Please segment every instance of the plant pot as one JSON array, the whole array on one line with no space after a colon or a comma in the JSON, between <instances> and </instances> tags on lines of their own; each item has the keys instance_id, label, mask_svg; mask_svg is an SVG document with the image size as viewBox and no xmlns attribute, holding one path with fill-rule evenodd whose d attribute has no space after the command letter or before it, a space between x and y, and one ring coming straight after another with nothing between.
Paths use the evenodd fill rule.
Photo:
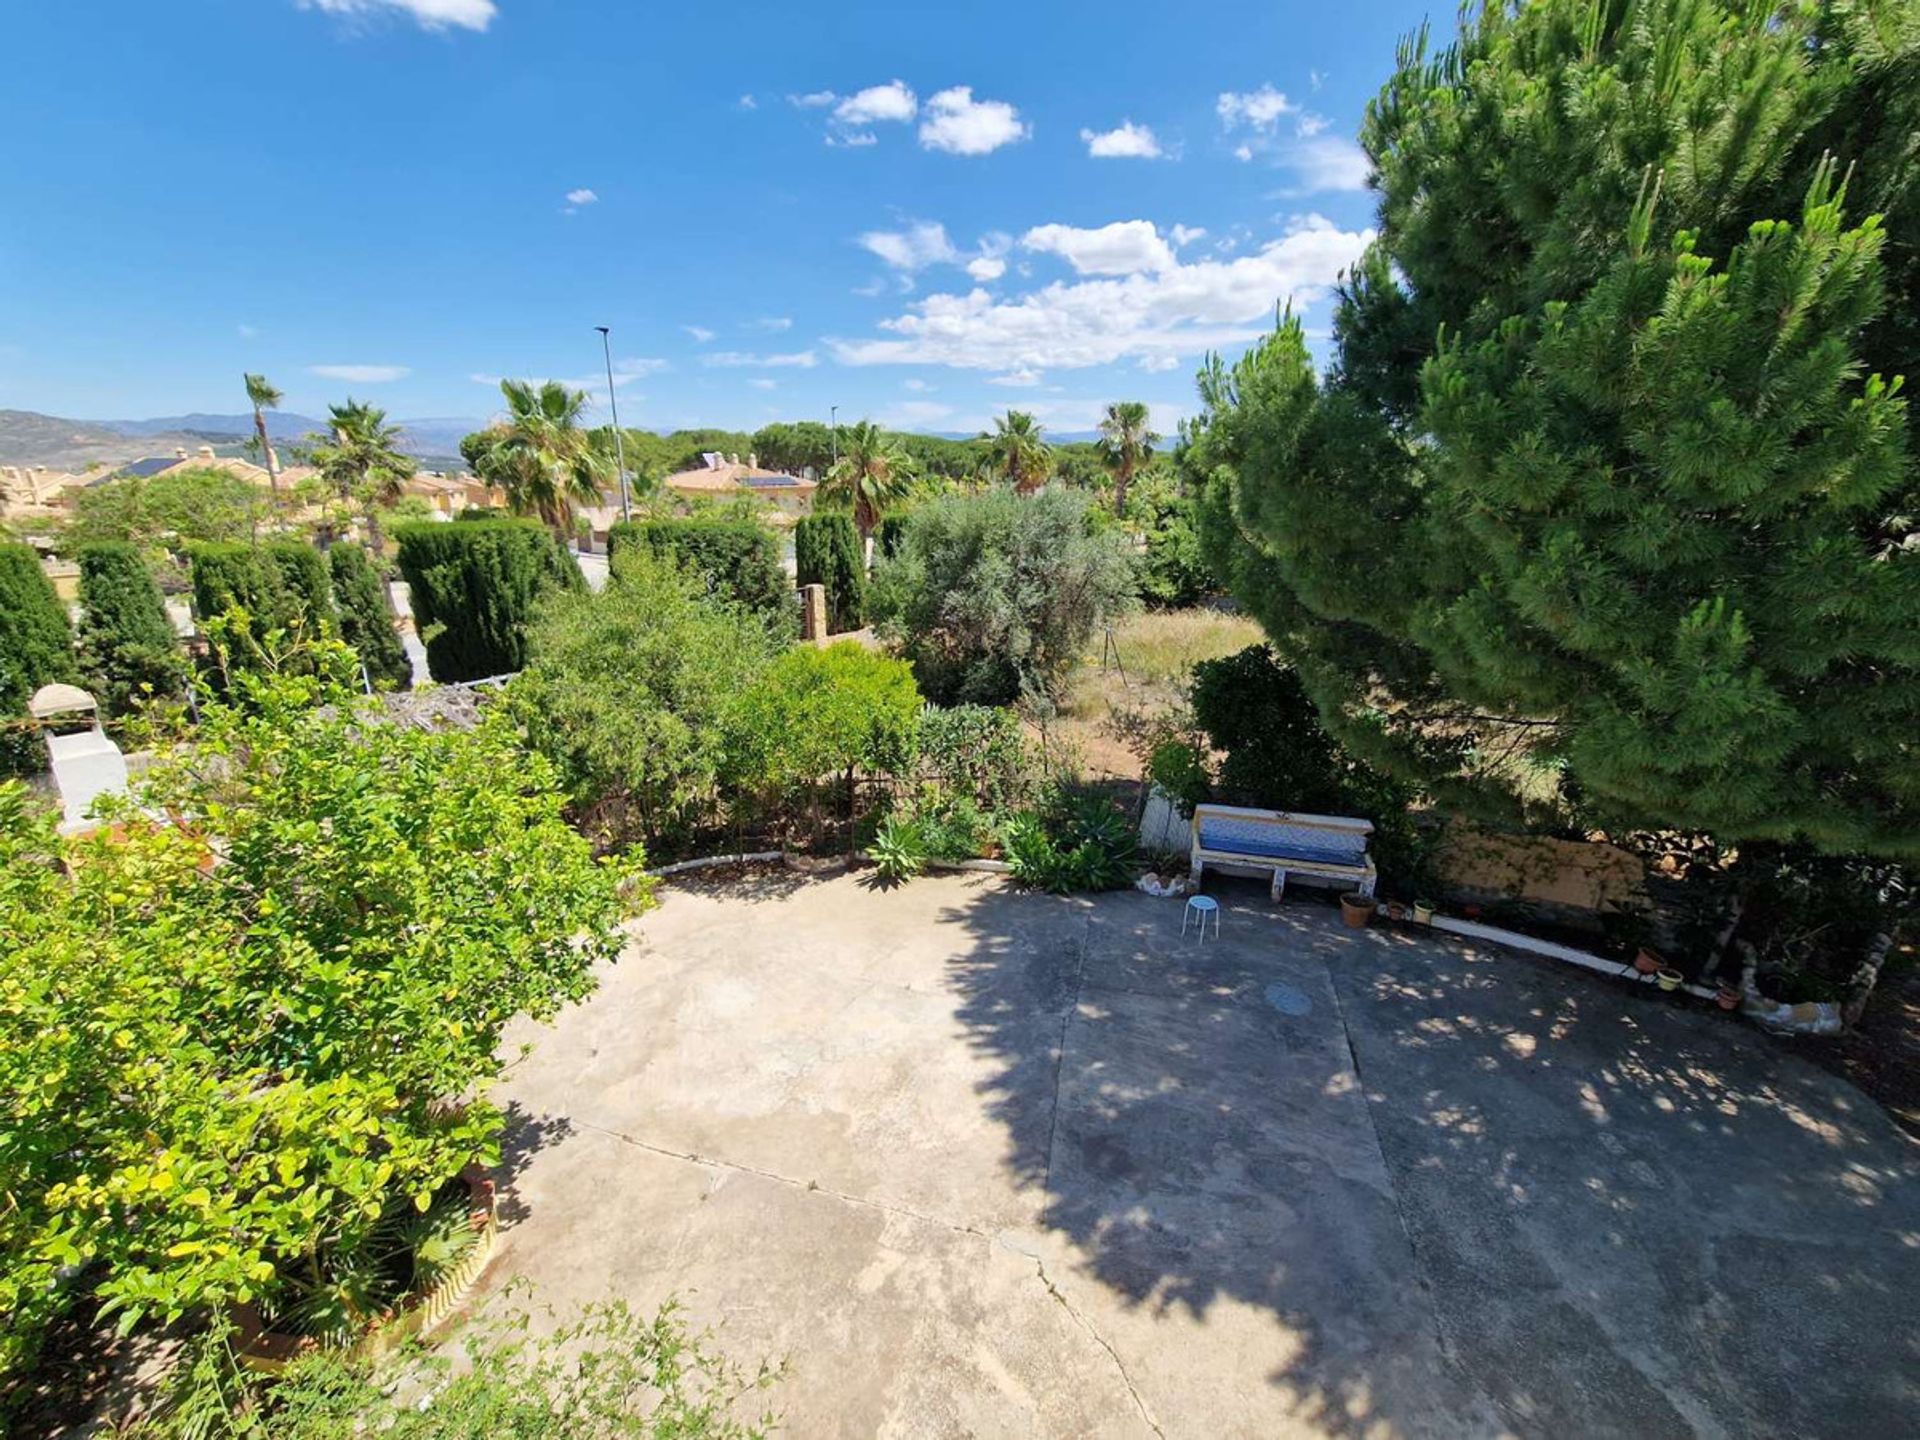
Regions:
<instances>
[{"instance_id":1,"label":"plant pot","mask_svg":"<svg viewBox=\"0 0 1920 1440\"><path fill-rule=\"evenodd\" d=\"M1407 917L1407 906L1398 901L1389 901L1386 905L1386 917L1391 921L1401 921Z\"/></svg>"},{"instance_id":2,"label":"plant pot","mask_svg":"<svg viewBox=\"0 0 1920 1440\"><path fill-rule=\"evenodd\" d=\"M1733 986L1723 984L1718 989L1715 998L1716 1003L1722 1010L1730 1012L1737 1010L1741 1006L1742 998L1740 991Z\"/></svg>"},{"instance_id":3,"label":"plant pot","mask_svg":"<svg viewBox=\"0 0 1920 1440\"><path fill-rule=\"evenodd\" d=\"M1684 982L1684 976L1678 971L1669 967L1660 967L1655 973L1656 980L1661 990L1669 993L1678 991Z\"/></svg>"},{"instance_id":4,"label":"plant pot","mask_svg":"<svg viewBox=\"0 0 1920 1440\"><path fill-rule=\"evenodd\" d=\"M1342 894L1340 902L1343 923L1351 928L1364 928L1369 922L1375 912L1373 899L1356 893Z\"/></svg>"},{"instance_id":5,"label":"plant pot","mask_svg":"<svg viewBox=\"0 0 1920 1440\"><path fill-rule=\"evenodd\" d=\"M1412 906L1412 917L1415 922L1421 924L1430 924L1434 918L1435 908L1433 902L1426 900L1415 900Z\"/></svg>"},{"instance_id":6,"label":"plant pot","mask_svg":"<svg viewBox=\"0 0 1920 1440\"><path fill-rule=\"evenodd\" d=\"M1642 975L1654 975L1665 967L1665 962L1657 952L1643 946L1633 959L1633 968Z\"/></svg>"}]
</instances>

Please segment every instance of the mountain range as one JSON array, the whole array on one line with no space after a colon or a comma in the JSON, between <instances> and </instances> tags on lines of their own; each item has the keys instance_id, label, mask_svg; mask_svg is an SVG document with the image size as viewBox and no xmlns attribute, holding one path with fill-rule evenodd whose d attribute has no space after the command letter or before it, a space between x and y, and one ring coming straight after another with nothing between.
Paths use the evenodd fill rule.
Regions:
<instances>
[{"instance_id":1,"label":"mountain range","mask_svg":"<svg viewBox=\"0 0 1920 1440\"><path fill-rule=\"evenodd\" d=\"M117 466L140 458L210 445L221 454L234 454L255 433L252 413L222 414L200 412L138 420L75 420L28 411L0 409L0 465L29 465L76 471L92 466ZM403 430L402 449L420 459L457 464L459 440L486 423L474 418L429 417L394 421ZM323 421L299 414L272 411L267 415L269 436L279 446L325 431Z\"/></svg>"}]
</instances>

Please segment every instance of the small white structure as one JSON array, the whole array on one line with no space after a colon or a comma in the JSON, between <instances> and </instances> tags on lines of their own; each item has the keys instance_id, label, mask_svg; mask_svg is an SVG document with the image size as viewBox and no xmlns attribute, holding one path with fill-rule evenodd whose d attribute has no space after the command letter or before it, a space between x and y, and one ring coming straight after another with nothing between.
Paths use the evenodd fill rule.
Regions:
<instances>
[{"instance_id":1,"label":"small white structure","mask_svg":"<svg viewBox=\"0 0 1920 1440\"><path fill-rule=\"evenodd\" d=\"M1365 819L1273 811L1208 803L1196 805L1191 823L1191 880L1197 888L1207 863L1232 873L1271 871L1271 898L1281 900L1290 874L1307 880L1348 882L1361 895L1373 896L1378 874L1366 849L1374 825Z\"/></svg>"},{"instance_id":2,"label":"small white structure","mask_svg":"<svg viewBox=\"0 0 1920 1440\"><path fill-rule=\"evenodd\" d=\"M29 715L41 725L50 757L52 773L64 810L61 834L75 834L94 827L89 815L96 800L103 795L128 793L129 779L125 756L100 725L96 701L88 692L71 685L57 683L41 687L29 700ZM55 733L52 724L90 720L90 728L69 733Z\"/></svg>"}]
</instances>

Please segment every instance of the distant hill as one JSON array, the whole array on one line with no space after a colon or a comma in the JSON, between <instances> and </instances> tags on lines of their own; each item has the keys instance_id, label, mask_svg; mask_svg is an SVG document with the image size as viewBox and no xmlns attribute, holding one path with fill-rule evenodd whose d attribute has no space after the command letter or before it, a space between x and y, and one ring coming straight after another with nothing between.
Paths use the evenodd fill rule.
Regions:
<instances>
[{"instance_id":1,"label":"distant hill","mask_svg":"<svg viewBox=\"0 0 1920 1440\"><path fill-rule=\"evenodd\" d=\"M223 414L201 412L139 420L77 420L18 410L0 410L0 465L37 465L78 472L92 466L111 468L142 458L212 445L219 454L237 454L254 433L251 413ZM402 448L432 469L458 468L460 439L486 422L477 419L440 417L397 421L403 432ZM268 433L279 448L324 430L324 421L295 413L268 412Z\"/></svg>"}]
</instances>

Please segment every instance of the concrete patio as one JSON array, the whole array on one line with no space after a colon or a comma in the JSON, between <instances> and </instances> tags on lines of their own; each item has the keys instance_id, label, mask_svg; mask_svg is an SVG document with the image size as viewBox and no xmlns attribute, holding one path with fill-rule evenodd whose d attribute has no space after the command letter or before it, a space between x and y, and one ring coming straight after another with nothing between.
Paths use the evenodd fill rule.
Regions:
<instances>
[{"instance_id":1,"label":"concrete patio","mask_svg":"<svg viewBox=\"0 0 1920 1440\"><path fill-rule=\"evenodd\" d=\"M710 887L669 889L592 1001L517 1037L533 1046L503 1091L515 1108L501 1250L483 1282L482 1303L520 1274L554 1307L618 1294L647 1309L676 1294L738 1360L787 1356L793 1371L770 1396L793 1436L1892 1435L1920 1425L1920 1156L1860 1093L1723 1018L1537 961L1340 924L1334 910L1226 887L1221 941L1180 939L1180 904L1129 893L1082 900L1018 894L990 876L934 877L886 891L855 875L814 882L781 872Z\"/></svg>"}]
</instances>

